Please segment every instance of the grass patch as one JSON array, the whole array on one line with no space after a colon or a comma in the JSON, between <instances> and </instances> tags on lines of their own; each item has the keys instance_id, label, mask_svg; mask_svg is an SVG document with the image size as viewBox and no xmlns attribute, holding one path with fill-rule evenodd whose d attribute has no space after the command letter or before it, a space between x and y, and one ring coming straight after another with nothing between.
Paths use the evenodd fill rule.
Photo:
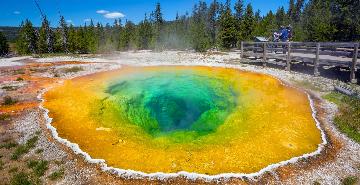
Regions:
<instances>
[{"instance_id":1,"label":"grass patch","mask_svg":"<svg viewBox=\"0 0 360 185\"><path fill-rule=\"evenodd\" d=\"M30 71L32 72L39 73L43 73L47 71L47 69L45 68L31 68Z\"/></svg>"},{"instance_id":2,"label":"grass patch","mask_svg":"<svg viewBox=\"0 0 360 185\"><path fill-rule=\"evenodd\" d=\"M65 73L75 73L81 71L83 71L83 68L82 67L74 66L75 67L68 68L64 68L63 71Z\"/></svg>"},{"instance_id":3,"label":"grass patch","mask_svg":"<svg viewBox=\"0 0 360 185\"><path fill-rule=\"evenodd\" d=\"M14 174L11 179L10 184L13 185L30 185L35 184L31 182L29 175L23 172L19 172L21 173Z\"/></svg>"},{"instance_id":4,"label":"grass patch","mask_svg":"<svg viewBox=\"0 0 360 185\"><path fill-rule=\"evenodd\" d=\"M342 185L354 185L358 182L358 178L354 176L349 176L351 177L347 177L342 180Z\"/></svg>"},{"instance_id":5,"label":"grass patch","mask_svg":"<svg viewBox=\"0 0 360 185\"><path fill-rule=\"evenodd\" d=\"M42 149L38 149L34 152L37 154L43 153L44 150Z\"/></svg>"},{"instance_id":6,"label":"grass patch","mask_svg":"<svg viewBox=\"0 0 360 185\"><path fill-rule=\"evenodd\" d=\"M64 172L65 172L63 168L62 168L59 170L54 172L48 176L49 179L53 181L57 180L63 177L64 176Z\"/></svg>"},{"instance_id":7,"label":"grass patch","mask_svg":"<svg viewBox=\"0 0 360 185\"><path fill-rule=\"evenodd\" d=\"M308 89L314 90L315 91L319 91L319 92L323 90L310 82L305 80L306 81L299 81L295 80L294 83L295 81L295 85Z\"/></svg>"},{"instance_id":8,"label":"grass patch","mask_svg":"<svg viewBox=\"0 0 360 185\"><path fill-rule=\"evenodd\" d=\"M5 113L6 114L0 114L0 121L5 121L10 120L10 115Z\"/></svg>"},{"instance_id":9,"label":"grass patch","mask_svg":"<svg viewBox=\"0 0 360 185\"><path fill-rule=\"evenodd\" d=\"M17 144L13 142L8 142L10 143L7 143L0 145L0 149L3 148L9 149L13 148L17 146Z\"/></svg>"},{"instance_id":10,"label":"grass patch","mask_svg":"<svg viewBox=\"0 0 360 185\"><path fill-rule=\"evenodd\" d=\"M19 77L15 80L18 81L24 81L24 79L20 77Z\"/></svg>"},{"instance_id":11,"label":"grass patch","mask_svg":"<svg viewBox=\"0 0 360 185\"><path fill-rule=\"evenodd\" d=\"M5 96L3 100L4 100L4 101L3 105L10 106L8 105L13 105L17 103L17 100L16 100L9 96Z\"/></svg>"},{"instance_id":12,"label":"grass patch","mask_svg":"<svg viewBox=\"0 0 360 185\"><path fill-rule=\"evenodd\" d=\"M334 93L334 92L328 94L323 97L324 98L338 105L339 109L339 113L335 117L334 121L339 130L346 134L349 137L355 141L359 143L360 143L360 100L356 98L347 96L339 93Z\"/></svg>"},{"instance_id":13,"label":"grass patch","mask_svg":"<svg viewBox=\"0 0 360 185\"><path fill-rule=\"evenodd\" d=\"M12 86L3 86L2 89L8 91L14 91L18 89L18 87Z\"/></svg>"},{"instance_id":14,"label":"grass patch","mask_svg":"<svg viewBox=\"0 0 360 185\"><path fill-rule=\"evenodd\" d=\"M4 164L4 163L1 159L0 161L0 170L3 170Z\"/></svg>"},{"instance_id":15,"label":"grass patch","mask_svg":"<svg viewBox=\"0 0 360 185\"><path fill-rule=\"evenodd\" d=\"M19 145L16 149L14 153L12 154L11 158L12 160L16 160L24 154L28 153L30 149L35 147L36 143L38 140L38 136L35 136L33 137L27 141L24 145Z\"/></svg>"},{"instance_id":16,"label":"grass patch","mask_svg":"<svg viewBox=\"0 0 360 185\"><path fill-rule=\"evenodd\" d=\"M18 167L12 167L9 171L9 173L13 173L18 172Z\"/></svg>"},{"instance_id":17,"label":"grass patch","mask_svg":"<svg viewBox=\"0 0 360 185\"><path fill-rule=\"evenodd\" d=\"M59 166L63 164L64 164L64 162L59 160L54 161L55 164Z\"/></svg>"},{"instance_id":18,"label":"grass patch","mask_svg":"<svg viewBox=\"0 0 360 185\"><path fill-rule=\"evenodd\" d=\"M23 69L17 69L19 70L14 70L13 73L14 75L25 74L25 70Z\"/></svg>"},{"instance_id":19,"label":"grass patch","mask_svg":"<svg viewBox=\"0 0 360 185\"><path fill-rule=\"evenodd\" d=\"M39 177L43 176L48 168L48 161L42 160L38 161L32 160L28 162L28 167L32 169L35 175Z\"/></svg>"}]
</instances>

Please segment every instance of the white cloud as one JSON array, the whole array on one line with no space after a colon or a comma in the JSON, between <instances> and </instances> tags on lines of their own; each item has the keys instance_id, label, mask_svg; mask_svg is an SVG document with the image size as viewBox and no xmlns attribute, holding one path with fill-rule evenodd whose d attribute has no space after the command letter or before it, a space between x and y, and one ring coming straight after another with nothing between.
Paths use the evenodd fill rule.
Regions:
<instances>
[{"instance_id":1,"label":"white cloud","mask_svg":"<svg viewBox=\"0 0 360 185\"><path fill-rule=\"evenodd\" d=\"M19 11L14 11L13 14L18 15L22 13Z\"/></svg>"},{"instance_id":2,"label":"white cloud","mask_svg":"<svg viewBox=\"0 0 360 185\"><path fill-rule=\"evenodd\" d=\"M90 22L92 20L89 18L85 19L84 18L84 22Z\"/></svg>"},{"instance_id":3,"label":"white cloud","mask_svg":"<svg viewBox=\"0 0 360 185\"><path fill-rule=\"evenodd\" d=\"M66 20L66 22L70 25L76 26L75 25L72 20Z\"/></svg>"},{"instance_id":4,"label":"white cloud","mask_svg":"<svg viewBox=\"0 0 360 185\"><path fill-rule=\"evenodd\" d=\"M122 13L118 12L110 12L105 14L104 13L104 17L109 19L122 18L126 16Z\"/></svg>"},{"instance_id":5,"label":"white cloud","mask_svg":"<svg viewBox=\"0 0 360 185\"><path fill-rule=\"evenodd\" d=\"M111 13L109 11L105 10L97 10L96 13L100 14L104 14Z\"/></svg>"}]
</instances>

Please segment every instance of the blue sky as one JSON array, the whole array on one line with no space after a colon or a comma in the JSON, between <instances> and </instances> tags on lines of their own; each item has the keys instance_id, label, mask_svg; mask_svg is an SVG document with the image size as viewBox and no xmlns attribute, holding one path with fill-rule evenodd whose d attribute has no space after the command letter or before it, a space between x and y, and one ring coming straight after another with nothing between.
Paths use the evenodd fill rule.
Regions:
<instances>
[{"instance_id":1,"label":"blue sky","mask_svg":"<svg viewBox=\"0 0 360 185\"><path fill-rule=\"evenodd\" d=\"M57 26L59 18L59 10L66 20L77 26L82 25L89 19L92 19L96 22L108 23L112 24L115 17L123 17L124 21L126 19L136 22L136 23L143 19L145 13L151 12L154 8L156 2L160 2L162 7L164 16L166 20L174 19L177 11L180 14L191 13L193 5L199 1L189 0L38 0L39 3L44 12L50 20L52 26ZM40 14L35 5L34 0L2 0L3 2L0 8L0 26L18 26L22 20L29 18L36 26L39 26L41 21ZM251 3L255 9L259 9L263 14L271 10L275 11L279 6L283 6L287 7L288 0L245 0L245 3ZM204 0L209 3L213 0ZM218 0L222 2L226 0Z\"/></svg>"}]
</instances>

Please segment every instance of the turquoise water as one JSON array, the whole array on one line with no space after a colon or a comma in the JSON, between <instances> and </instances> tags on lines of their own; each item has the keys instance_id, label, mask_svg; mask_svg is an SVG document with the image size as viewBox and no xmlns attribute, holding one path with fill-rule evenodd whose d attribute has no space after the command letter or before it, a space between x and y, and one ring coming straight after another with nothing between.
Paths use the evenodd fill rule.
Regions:
<instances>
[{"instance_id":1,"label":"turquoise water","mask_svg":"<svg viewBox=\"0 0 360 185\"><path fill-rule=\"evenodd\" d=\"M153 136L157 136L176 133L177 132L194 132L199 135L202 135L213 132L218 128L237 105L236 99L237 93L235 93L230 85L225 83L223 80L206 76L202 76L188 71L184 71L180 73L165 72L161 73L136 74L114 82L106 91L110 94L109 101L113 102L117 107L119 112L119 117L124 116L129 122L142 128L148 133Z\"/></svg>"}]
</instances>

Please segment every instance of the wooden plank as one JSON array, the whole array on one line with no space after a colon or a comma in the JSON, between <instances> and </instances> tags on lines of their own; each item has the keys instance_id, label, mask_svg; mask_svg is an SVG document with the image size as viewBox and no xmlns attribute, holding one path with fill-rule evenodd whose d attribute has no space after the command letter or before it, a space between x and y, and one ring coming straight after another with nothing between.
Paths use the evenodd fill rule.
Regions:
<instances>
[{"instance_id":1,"label":"wooden plank","mask_svg":"<svg viewBox=\"0 0 360 185\"><path fill-rule=\"evenodd\" d=\"M263 45L263 66L266 67L267 53L267 45L265 42Z\"/></svg>"},{"instance_id":2,"label":"wooden plank","mask_svg":"<svg viewBox=\"0 0 360 185\"><path fill-rule=\"evenodd\" d=\"M319 65L319 61L320 49L320 43L317 43L316 48L315 58L314 63L314 74L315 76L319 76L320 74L318 69Z\"/></svg>"},{"instance_id":3,"label":"wooden plank","mask_svg":"<svg viewBox=\"0 0 360 185\"><path fill-rule=\"evenodd\" d=\"M244 43L242 41L240 46L241 52L240 56L241 60L243 58L244 48L244 44L243 46Z\"/></svg>"},{"instance_id":4,"label":"wooden plank","mask_svg":"<svg viewBox=\"0 0 360 185\"><path fill-rule=\"evenodd\" d=\"M350 79L351 83L357 83L356 74L355 76L357 61L358 55L358 51L359 45L357 42L354 46L354 51L352 63L350 71Z\"/></svg>"},{"instance_id":5,"label":"wooden plank","mask_svg":"<svg viewBox=\"0 0 360 185\"><path fill-rule=\"evenodd\" d=\"M287 54L286 65L286 69L287 71L291 71L291 43L289 42L287 46Z\"/></svg>"}]
</instances>

